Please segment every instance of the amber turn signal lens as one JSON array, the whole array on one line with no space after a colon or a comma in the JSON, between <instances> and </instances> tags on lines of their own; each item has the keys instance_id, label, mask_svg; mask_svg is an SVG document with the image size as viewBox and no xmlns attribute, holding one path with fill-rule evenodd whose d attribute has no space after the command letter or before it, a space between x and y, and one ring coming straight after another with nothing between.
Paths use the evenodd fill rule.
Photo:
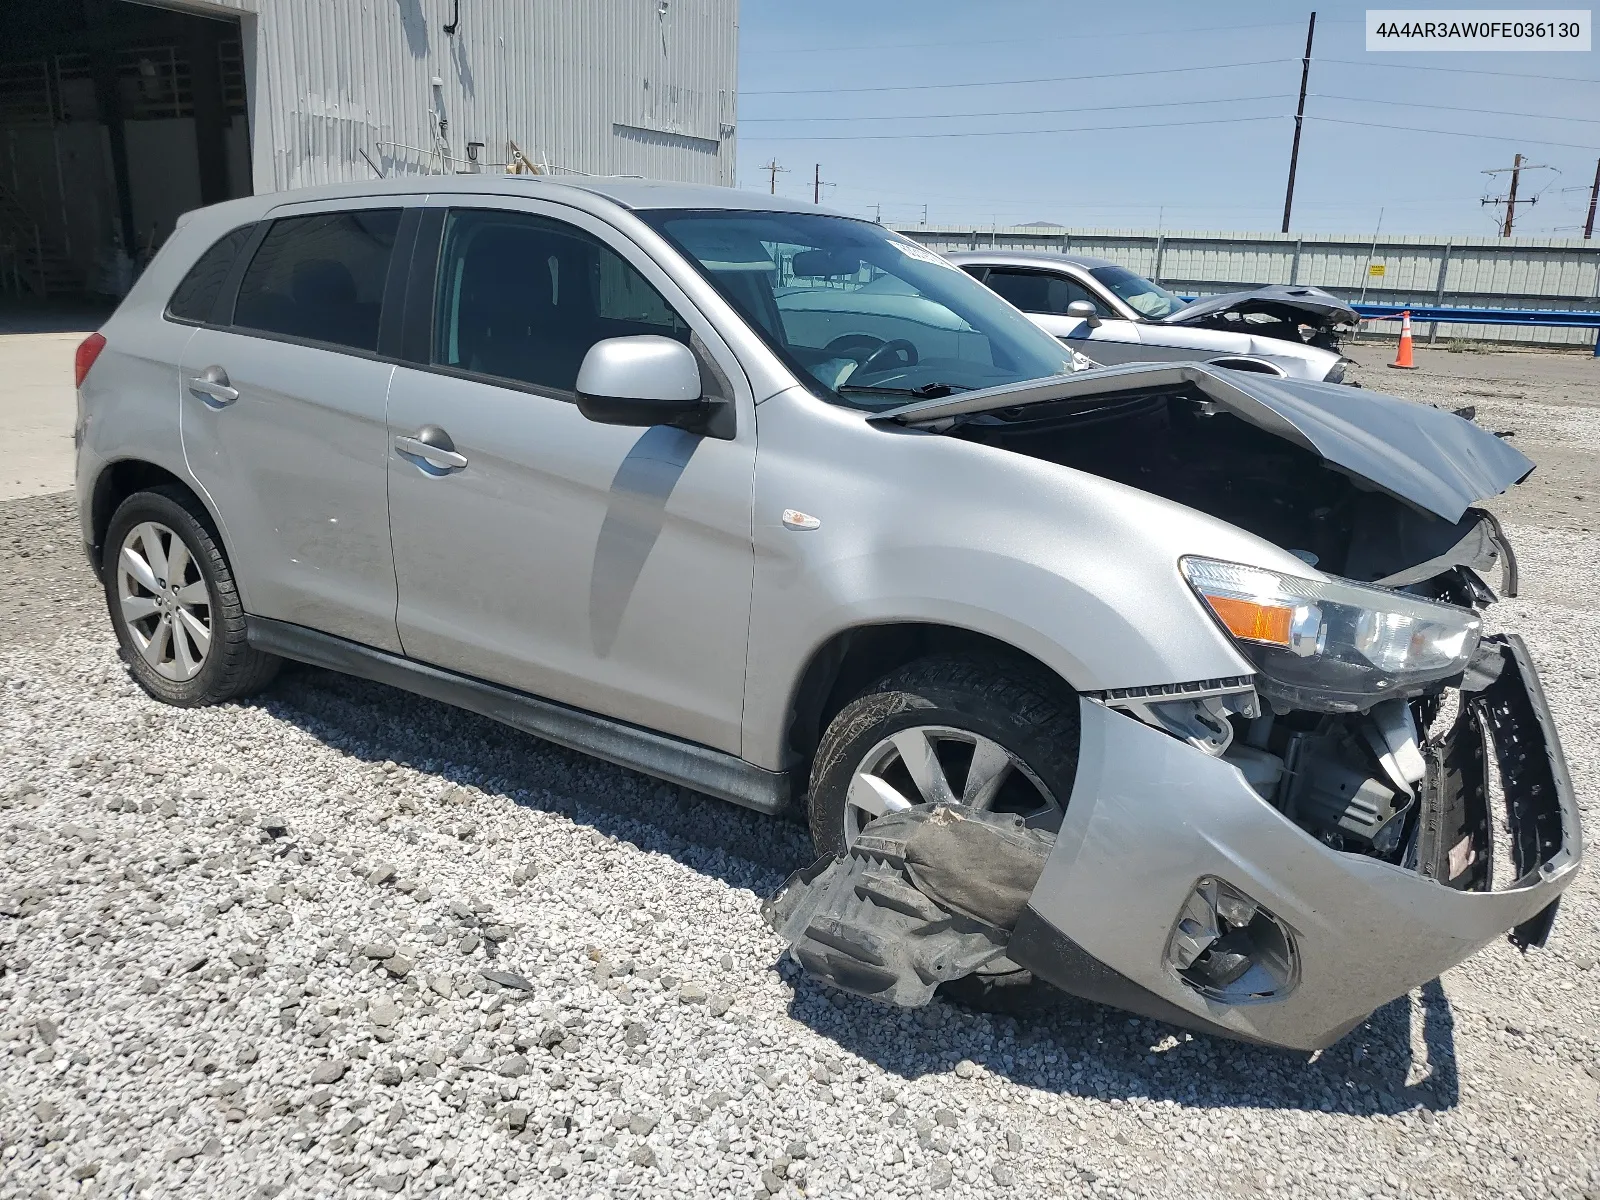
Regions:
<instances>
[{"instance_id":1,"label":"amber turn signal lens","mask_svg":"<svg viewBox=\"0 0 1600 1200\"><path fill-rule=\"evenodd\" d=\"M1294 613L1293 608L1222 596L1203 594L1208 604L1230 633L1241 639L1287 647L1291 646L1291 630Z\"/></svg>"}]
</instances>

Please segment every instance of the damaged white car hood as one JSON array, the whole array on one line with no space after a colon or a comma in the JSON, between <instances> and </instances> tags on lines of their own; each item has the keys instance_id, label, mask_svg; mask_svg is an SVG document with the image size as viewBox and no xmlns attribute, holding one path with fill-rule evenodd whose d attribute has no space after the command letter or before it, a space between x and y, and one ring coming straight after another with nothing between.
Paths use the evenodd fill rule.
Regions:
<instances>
[{"instance_id":1,"label":"damaged white car hood","mask_svg":"<svg viewBox=\"0 0 1600 1200\"><path fill-rule=\"evenodd\" d=\"M1319 327L1359 324L1360 318L1347 302L1320 288L1297 285L1268 285L1262 287L1203 298L1193 302L1161 319L1159 323L1179 326L1197 323L1207 318L1233 312L1244 314L1258 312L1299 319L1302 323Z\"/></svg>"},{"instance_id":2,"label":"damaged white car hood","mask_svg":"<svg viewBox=\"0 0 1600 1200\"><path fill-rule=\"evenodd\" d=\"M1345 474L1448 521L1457 522L1470 506L1499 494L1531 473L1534 463L1504 440L1453 414L1374 391L1231 370L1200 363L1121 365L1050 377L911 404L871 416L870 420L921 427L936 426L969 415L1047 403L1093 404L1110 398L1181 390L1198 391L1217 408L1314 453Z\"/></svg>"}]
</instances>

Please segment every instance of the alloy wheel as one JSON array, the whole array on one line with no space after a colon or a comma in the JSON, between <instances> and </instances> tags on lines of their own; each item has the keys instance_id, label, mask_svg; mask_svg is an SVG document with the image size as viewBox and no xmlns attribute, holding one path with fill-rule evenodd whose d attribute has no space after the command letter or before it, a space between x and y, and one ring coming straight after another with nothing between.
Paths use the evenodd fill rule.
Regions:
<instances>
[{"instance_id":1,"label":"alloy wheel","mask_svg":"<svg viewBox=\"0 0 1600 1200\"><path fill-rule=\"evenodd\" d=\"M166 525L152 521L134 525L122 542L116 565L117 600L132 643L151 668L165 679L180 683L192 679L203 667L211 646L213 609L210 592L197 563L180 537Z\"/></svg>"},{"instance_id":2,"label":"alloy wheel","mask_svg":"<svg viewBox=\"0 0 1600 1200\"><path fill-rule=\"evenodd\" d=\"M848 847L867 824L887 812L908 809L922 804L957 803L979 810L1012 813L1022 817L1028 827L1058 830L1063 812L1060 803L1019 757L993 739L978 733L947 726L927 725L901 729L881 741L864 756L852 776L846 800L845 841Z\"/></svg>"}]
</instances>

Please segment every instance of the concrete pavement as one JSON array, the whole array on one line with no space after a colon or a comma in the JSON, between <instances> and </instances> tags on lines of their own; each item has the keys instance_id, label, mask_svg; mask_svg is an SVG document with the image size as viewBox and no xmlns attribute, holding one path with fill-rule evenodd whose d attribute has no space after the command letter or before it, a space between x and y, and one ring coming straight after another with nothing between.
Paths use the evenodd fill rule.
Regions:
<instances>
[{"instance_id":1,"label":"concrete pavement","mask_svg":"<svg viewBox=\"0 0 1600 1200\"><path fill-rule=\"evenodd\" d=\"M75 350L89 329L78 332L21 333L0 335L0 428L6 440L7 452L0 460L0 500L57 492L73 487L74 461L72 434L77 409L72 370Z\"/></svg>"}]
</instances>

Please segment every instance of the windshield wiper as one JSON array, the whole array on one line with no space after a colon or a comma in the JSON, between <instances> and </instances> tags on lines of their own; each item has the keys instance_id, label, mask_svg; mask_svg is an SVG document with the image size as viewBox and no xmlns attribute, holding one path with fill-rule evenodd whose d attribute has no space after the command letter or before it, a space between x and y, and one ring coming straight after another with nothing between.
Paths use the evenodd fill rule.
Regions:
<instances>
[{"instance_id":1,"label":"windshield wiper","mask_svg":"<svg viewBox=\"0 0 1600 1200\"><path fill-rule=\"evenodd\" d=\"M834 390L840 393L851 392L869 394L904 396L920 399L932 399L941 398L960 391L974 390L973 386L938 382L933 382L913 387L901 387L846 384L838 385Z\"/></svg>"}]
</instances>

